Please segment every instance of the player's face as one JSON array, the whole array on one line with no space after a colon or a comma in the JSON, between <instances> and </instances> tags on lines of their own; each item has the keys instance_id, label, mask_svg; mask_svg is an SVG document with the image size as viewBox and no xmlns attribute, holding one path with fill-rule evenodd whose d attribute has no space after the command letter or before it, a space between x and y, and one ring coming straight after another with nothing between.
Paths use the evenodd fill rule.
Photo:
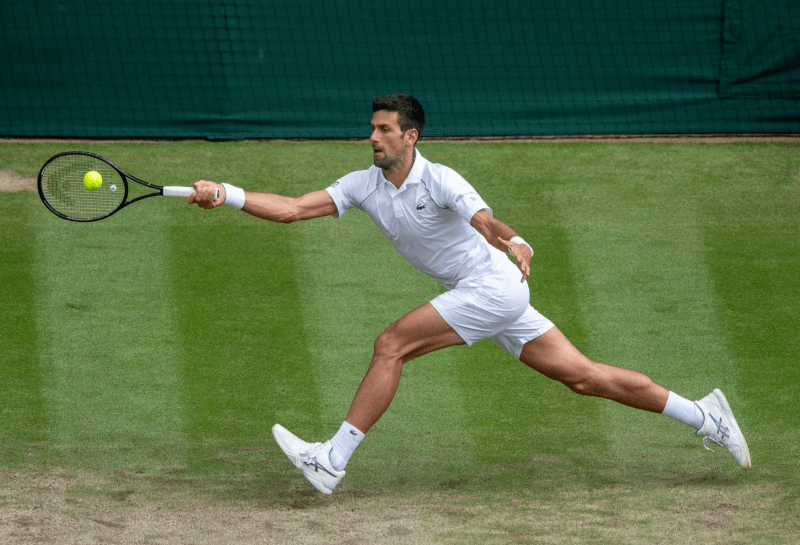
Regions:
<instances>
[{"instance_id":1,"label":"player's face","mask_svg":"<svg viewBox=\"0 0 800 545\"><path fill-rule=\"evenodd\" d=\"M408 156L409 149L413 147L413 141L410 141L409 134L413 129L403 132L398 122L398 113L381 110L374 113L371 124L371 134L370 141L372 145L374 163L377 167L390 170L404 164Z\"/></svg>"}]
</instances>

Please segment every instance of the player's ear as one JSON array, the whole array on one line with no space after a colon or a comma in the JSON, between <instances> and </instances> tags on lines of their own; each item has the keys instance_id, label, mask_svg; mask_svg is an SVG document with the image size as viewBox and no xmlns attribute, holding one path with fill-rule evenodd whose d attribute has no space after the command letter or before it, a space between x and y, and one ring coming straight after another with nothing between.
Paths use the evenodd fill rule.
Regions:
<instances>
[{"instance_id":1,"label":"player's ear","mask_svg":"<svg viewBox=\"0 0 800 545\"><path fill-rule=\"evenodd\" d=\"M416 128L412 128L405 132L405 138L407 143L411 145L415 145L418 140L419 136L419 132Z\"/></svg>"}]
</instances>

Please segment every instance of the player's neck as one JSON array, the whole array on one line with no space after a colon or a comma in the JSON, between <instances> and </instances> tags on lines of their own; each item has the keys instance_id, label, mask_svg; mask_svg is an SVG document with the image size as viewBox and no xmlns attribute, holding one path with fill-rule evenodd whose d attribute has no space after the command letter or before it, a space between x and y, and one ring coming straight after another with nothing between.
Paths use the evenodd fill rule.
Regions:
<instances>
[{"instance_id":1,"label":"player's neck","mask_svg":"<svg viewBox=\"0 0 800 545\"><path fill-rule=\"evenodd\" d=\"M410 161L408 157L402 162L389 169L383 169L383 174L386 180L393 184L398 190L408 176L413 166L415 160L416 154L415 148L412 148Z\"/></svg>"}]
</instances>

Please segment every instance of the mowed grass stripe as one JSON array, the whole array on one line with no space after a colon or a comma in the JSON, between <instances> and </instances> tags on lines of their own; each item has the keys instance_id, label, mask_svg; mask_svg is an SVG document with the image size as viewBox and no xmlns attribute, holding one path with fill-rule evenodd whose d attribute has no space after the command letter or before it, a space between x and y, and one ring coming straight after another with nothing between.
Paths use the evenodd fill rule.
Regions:
<instances>
[{"instance_id":1,"label":"mowed grass stripe","mask_svg":"<svg viewBox=\"0 0 800 545\"><path fill-rule=\"evenodd\" d=\"M228 207L209 212L183 205L173 210L170 237L173 242L172 267L179 327L180 363L187 422L186 432L190 453L190 469L212 480L240 480L244 474L250 483L273 492L291 482L300 486L290 465L273 440L271 426L278 421L299 434L318 435L327 430L321 423L316 383L324 378L310 362L297 284L303 282L306 272L297 270L292 255L294 231L287 227L262 221ZM189 177L235 183L250 190L268 190L264 173L272 171L275 159L267 148L260 154L253 145L211 146L215 153L207 159L208 146L198 145L194 154L175 161Z\"/></svg>"},{"instance_id":2,"label":"mowed grass stripe","mask_svg":"<svg viewBox=\"0 0 800 545\"><path fill-rule=\"evenodd\" d=\"M192 464L198 469L205 467L223 470L239 456L255 455L263 458L265 449L277 454L269 429L276 421L291 422L314 428L318 412L314 386L317 377L310 366L295 287L295 271L285 253L286 243L279 234L258 232L262 227L252 222L238 230L221 224L209 229L196 226L174 226L174 240L192 239L194 244L184 246L174 253L174 275L180 296L176 309L179 315L183 395L187 411L187 433L192 452ZM229 215L224 221L234 223Z\"/></svg>"},{"instance_id":3,"label":"mowed grass stripe","mask_svg":"<svg viewBox=\"0 0 800 545\"><path fill-rule=\"evenodd\" d=\"M157 217L148 216L146 208L132 209L100 223L80 224L60 220L42 209L35 240L38 353L43 372L43 395L50 410L50 432L55 459L64 464L113 470L158 471L183 465L183 411L177 393L180 389L179 370L175 367L173 301L169 276L169 242Z\"/></svg>"},{"instance_id":4,"label":"mowed grass stripe","mask_svg":"<svg viewBox=\"0 0 800 545\"><path fill-rule=\"evenodd\" d=\"M725 327L725 341L734 360L740 381L737 401L741 414L738 418L747 435L753 458L754 470L767 477L780 474L795 482L793 501L797 501L797 481L800 477L795 468L800 454L797 432L800 427L800 412L796 409L800 370L797 361L800 350L800 322L797 317L800 303L800 145L741 145L735 144L727 147L729 152L719 162L707 165L705 175L711 182L705 187L703 204L705 244L717 297L717 310Z\"/></svg>"},{"instance_id":5,"label":"mowed grass stripe","mask_svg":"<svg viewBox=\"0 0 800 545\"><path fill-rule=\"evenodd\" d=\"M580 472L582 466L591 465L592 459L586 457L585 446L590 443L596 456L604 452L604 435L594 420L599 400L577 396L564 386L533 371L501 350L490 341L483 341L466 353L464 362L459 368L461 382L466 391L465 402L470 415L470 434L480 446L480 463L473 484L481 489L511 486L530 487L533 482L542 491L550 490L562 472ZM551 194L557 172L563 165L561 157L551 155L552 150L549 146L464 144L460 145L437 144L435 149L441 161L454 167L470 181L493 209L496 218L507 223L532 244L535 252L529 284L531 291L531 304L556 324L577 346L584 348L585 336L581 302L576 295L575 273L569 258L571 253L570 226L565 220L564 212Z\"/></svg>"},{"instance_id":6,"label":"mowed grass stripe","mask_svg":"<svg viewBox=\"0 0 800 545\"><path fill-rule=\"evenodd\" d=\"M0 232L3 241L0 250L0 304L3 326L3 355L0 367L0 458L7 464L33 464L39 461L37 456L47 439L48 410L41 392L43 378L38 355L38 339L36 322L34 233L41 209L29 193L4 194L0 200Z\"/></svg>"},{"instance_id":7,"label":"mowed grass stripe","mask_svg":"<svg viewBox=\"0 0 800 545\"><path fill-rule=\"evenodd\" d=\"M641 371L669 389L691 399L700 399L716 386L736 396L739 380L726 347L714 305L715 294L706 261L697 200L697 186L691 173L680 169L681 146L653 146L645 150L627 146L581 146L574 149L573 163L560 179L566 188L561 207L568 214L574 248L572 259L580 273L579 288L588 334L586 352L592 359ZM598 422L607 432L613 462L664 476L664 466L677 473L720 463L736 470L727 458L707 456L690 429L669 419L636 411L608 402L597 415Z\"/></svg>"}]
</instances>

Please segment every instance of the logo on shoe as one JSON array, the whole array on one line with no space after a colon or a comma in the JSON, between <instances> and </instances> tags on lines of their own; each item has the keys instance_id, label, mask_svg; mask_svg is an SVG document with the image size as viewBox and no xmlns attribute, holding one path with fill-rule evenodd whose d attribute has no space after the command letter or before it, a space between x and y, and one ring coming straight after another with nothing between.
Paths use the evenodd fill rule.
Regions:
<instances>
[{"instance_id":1,"label":"logo on shoe","mask_svg":"<svg viewBox=\"0 0 800 545\"><path fill-rule=\"evenodd\" d=\"M723 427L722 418L716 419L711 414L710 416L712 421L717 427L717 432L721 435L723 439L725 438L729 438L730 436L728 427L724 426Z\"/></svg>"},{"instance_id":2,"label":"logo on shoe","mask_svg":"<svg viewBox=\"0 0 800 545\"><path fill-rule=\"evenodd\" d=\"M314 469L315 472L319 472L321 470L335 478L336 475L323 466L319 464L315 457L309 461L303 460L302 463L307 466Z\"/></svg>"}]
</instances>

